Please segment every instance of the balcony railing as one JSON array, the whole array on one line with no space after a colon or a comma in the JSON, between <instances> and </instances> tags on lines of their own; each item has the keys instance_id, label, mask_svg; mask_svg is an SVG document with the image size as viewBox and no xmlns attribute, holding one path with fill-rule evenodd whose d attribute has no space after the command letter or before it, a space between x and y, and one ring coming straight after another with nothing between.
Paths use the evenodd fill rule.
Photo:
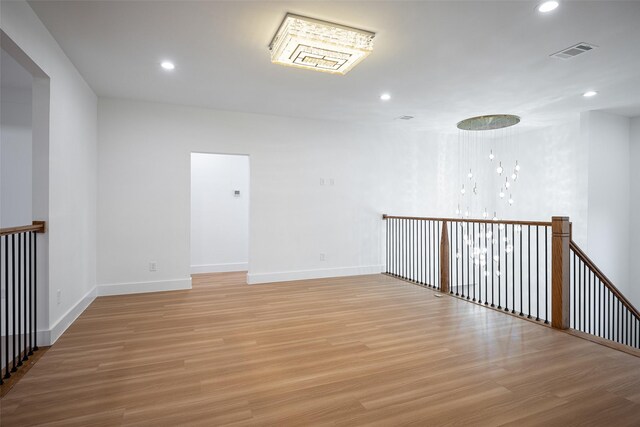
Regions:
<instances>
[{"instance_id":1,"label":"balcony railing","mask_svg":"<svg viewBox=\"0 0 640 427\"><path fill-rule=\"evenodd\" d=\"M38 349L37 334L38 313L37 300L38 285L37 280L37 250L38 234L45 232L45 222L34 222L33 225L1 229L0 234L0 336L0 384L2 384L21 368Z\"/></svg>"},{"instance_id":2,"label":"balcony railing","mask_svg":"<svg viewBox=\"0 0 640 427\"><path fill-rule=\"evenodd\" d=\"M597 337L636 349L640 349L640 317L637 310L631 304L571 239L571 226L568 217L553 217L551 222L529 221L502 221L450 218L433 218L383 215L386 225L386 273L390 275L476 303L562 329Z\"/></svg>"}]
</instances>

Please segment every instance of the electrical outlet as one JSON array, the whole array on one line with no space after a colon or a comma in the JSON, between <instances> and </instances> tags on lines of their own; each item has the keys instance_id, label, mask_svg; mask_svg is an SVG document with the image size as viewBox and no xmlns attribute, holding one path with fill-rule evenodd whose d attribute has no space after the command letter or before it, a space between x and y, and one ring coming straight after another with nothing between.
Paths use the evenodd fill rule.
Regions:
<instances>
[{"instance_id":1,"label":"electrical outlet","mask_svg":"<svg viewBox=\"0 0 640 427\"><path fill-rule=\"evenodd\" d=\"M320 253L320 261L325 261L325 255L324 253Z\"/></svg>"},{"instance_id":2,"label":"electrical outlet","mask_svg":"<svg viewBox=\"0 0 640 427\"><path fill-rule=\"evenodd\" d=\"M149 270L150 272L154 272L157 271L157 263L156 261L153 261L149 262Z\"/></svg>"},{"instance_id":3,"label":"electrical outlet","mask_svg":"<svg viewBox=\"0 0 640 427\"><path fill-rule=\"evenodd\" d=\"M334 184L334 180L332 177L329 181L330 186L333 186Z\"/></svg>"},{"instance_id":4,"label":"electrical outlet","mask_svg":"<svg viewBox=\"0 0 640 427\"><path fill-rule=\"evenodd\" d=\"M320 184L321 186L325 185L325 181L324 178L320 178Z\"/></svg>"},{"instance_id":5,"label":"electrical outlet","mask_svg":"<svg viewBox=\"0 0 640 427\"><path fill-rule=\"evenodd\" d=\"M57 305L60 305L61 303L61 289L57 289L56 296Z\"/></svg>"}]
</instances>

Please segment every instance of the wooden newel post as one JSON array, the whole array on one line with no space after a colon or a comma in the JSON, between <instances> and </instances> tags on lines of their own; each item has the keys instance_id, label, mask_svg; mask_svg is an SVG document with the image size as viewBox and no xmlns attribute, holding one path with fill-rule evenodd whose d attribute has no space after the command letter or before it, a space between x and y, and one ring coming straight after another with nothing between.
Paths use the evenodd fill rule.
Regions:
<instances>
[{"instance_id":1,"label":"wooden newel post","mask_svg":"<svg viewBox=\"0 0 640 427\"><path fill-rule=\"evenodd\" d=\"M562 329L568 329L570 326L570 247L571 226L568 217L552 217L552 325L553 328Z\"/></svg>"},{"instance_id":2,"label":"wooden newel post","mask_svg":"<svg viewBox=\"0 0 640 427\"><path fill-rule=\"evenodd\" d=\"M46 233L46 222L44 221L32 221L32 225L36 225L41 226L41 229L37 231L34 232L37 233Z\"/></svg>"},{"instance_id":3,"label":"wooden newel post","mask_svg":"<svg viewBox=\"0 0 640 427\"><path fill-rule=\"evenodd\" d=\"M449 293L450 284L449 271L449 254L450 254L448 237L447 222L443 220L442 232L440 242L440 287L442 293Z\"/></svg>"}]
</instances>

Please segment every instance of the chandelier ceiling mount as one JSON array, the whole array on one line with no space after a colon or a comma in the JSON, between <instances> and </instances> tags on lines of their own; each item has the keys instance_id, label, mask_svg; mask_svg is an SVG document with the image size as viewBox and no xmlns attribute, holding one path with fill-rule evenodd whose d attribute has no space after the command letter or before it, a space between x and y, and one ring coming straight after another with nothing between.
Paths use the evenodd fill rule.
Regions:
<instances>
[{"instance_id":1,"label":"chandelier ceiling mount","mask_svg":"<svg viewBox=\"0 0 640 427\"><path fill-rule=\"evenodd\" d=\"M480 131L501 129L513 126L520 122L520 117L515 115L505 114L495 114L491 115L485 115L468 118L457 123L457 128L461 130L472 131Z\"/></svg>"}]
</instances>

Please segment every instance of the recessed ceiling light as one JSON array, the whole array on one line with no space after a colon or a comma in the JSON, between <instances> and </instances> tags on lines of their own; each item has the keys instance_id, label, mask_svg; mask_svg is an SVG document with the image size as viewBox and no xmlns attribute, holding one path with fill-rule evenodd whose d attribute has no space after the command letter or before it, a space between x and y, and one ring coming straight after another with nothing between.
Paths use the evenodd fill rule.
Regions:
<instances>
[{"instance_id":1,"label":"recessed ceiling light","mask_svg":"<svg viewBox=\"0 0 640 427\"><path fill-rule=\"evenodd\" d=\"M381 100L386 101L391 99L391 98L390 94L386 93L383 93L380 97Z\"/></svg>"},{"instance_id":2,"label":"recessed ceiling light","mask_svg":"<svg viewBox=\"0 0 640 427\"><path fill-rule=\"evenodd\" d=\"M273 63L326 72L336 74L345 74L367 56L373 50L373 40L375 33L328 22L287 13L270 44L271 58Z\"/></svg>"},{"instance_id":3,"label":"recessed ceiling light","mask_svg":"<svg viewBox=\"0 0 640 427\"><path fill-rule=\"evenodd\" d=\"M583 94L583 97L592 97L596 95L597 95L598 92L594 91L588 91Z\"/></svg>"},{"instance_id":4,"label":"recessed ceiling light","mask_svg":"<svg viewBox=\"0 0 640 427\"><path fill-rule=\"evenodd\" d=\"M547 13L552 11L556 9L559 5L558 1L552 0L548 1L546 1L540 4L537 8L538 11L542 13Z\"/></svg>"},{"instance_id":5,"label":"recessed ceiling light","mask_svg":"<svg viewBox=\"0 0 640 427\"><path fill-rule=\"evenodd\" d=\"M175 67L174 63L173 63L170 61L164 61L161 63L161 67L166 70L173 70Z\"/></svg>"}]
</instances>

